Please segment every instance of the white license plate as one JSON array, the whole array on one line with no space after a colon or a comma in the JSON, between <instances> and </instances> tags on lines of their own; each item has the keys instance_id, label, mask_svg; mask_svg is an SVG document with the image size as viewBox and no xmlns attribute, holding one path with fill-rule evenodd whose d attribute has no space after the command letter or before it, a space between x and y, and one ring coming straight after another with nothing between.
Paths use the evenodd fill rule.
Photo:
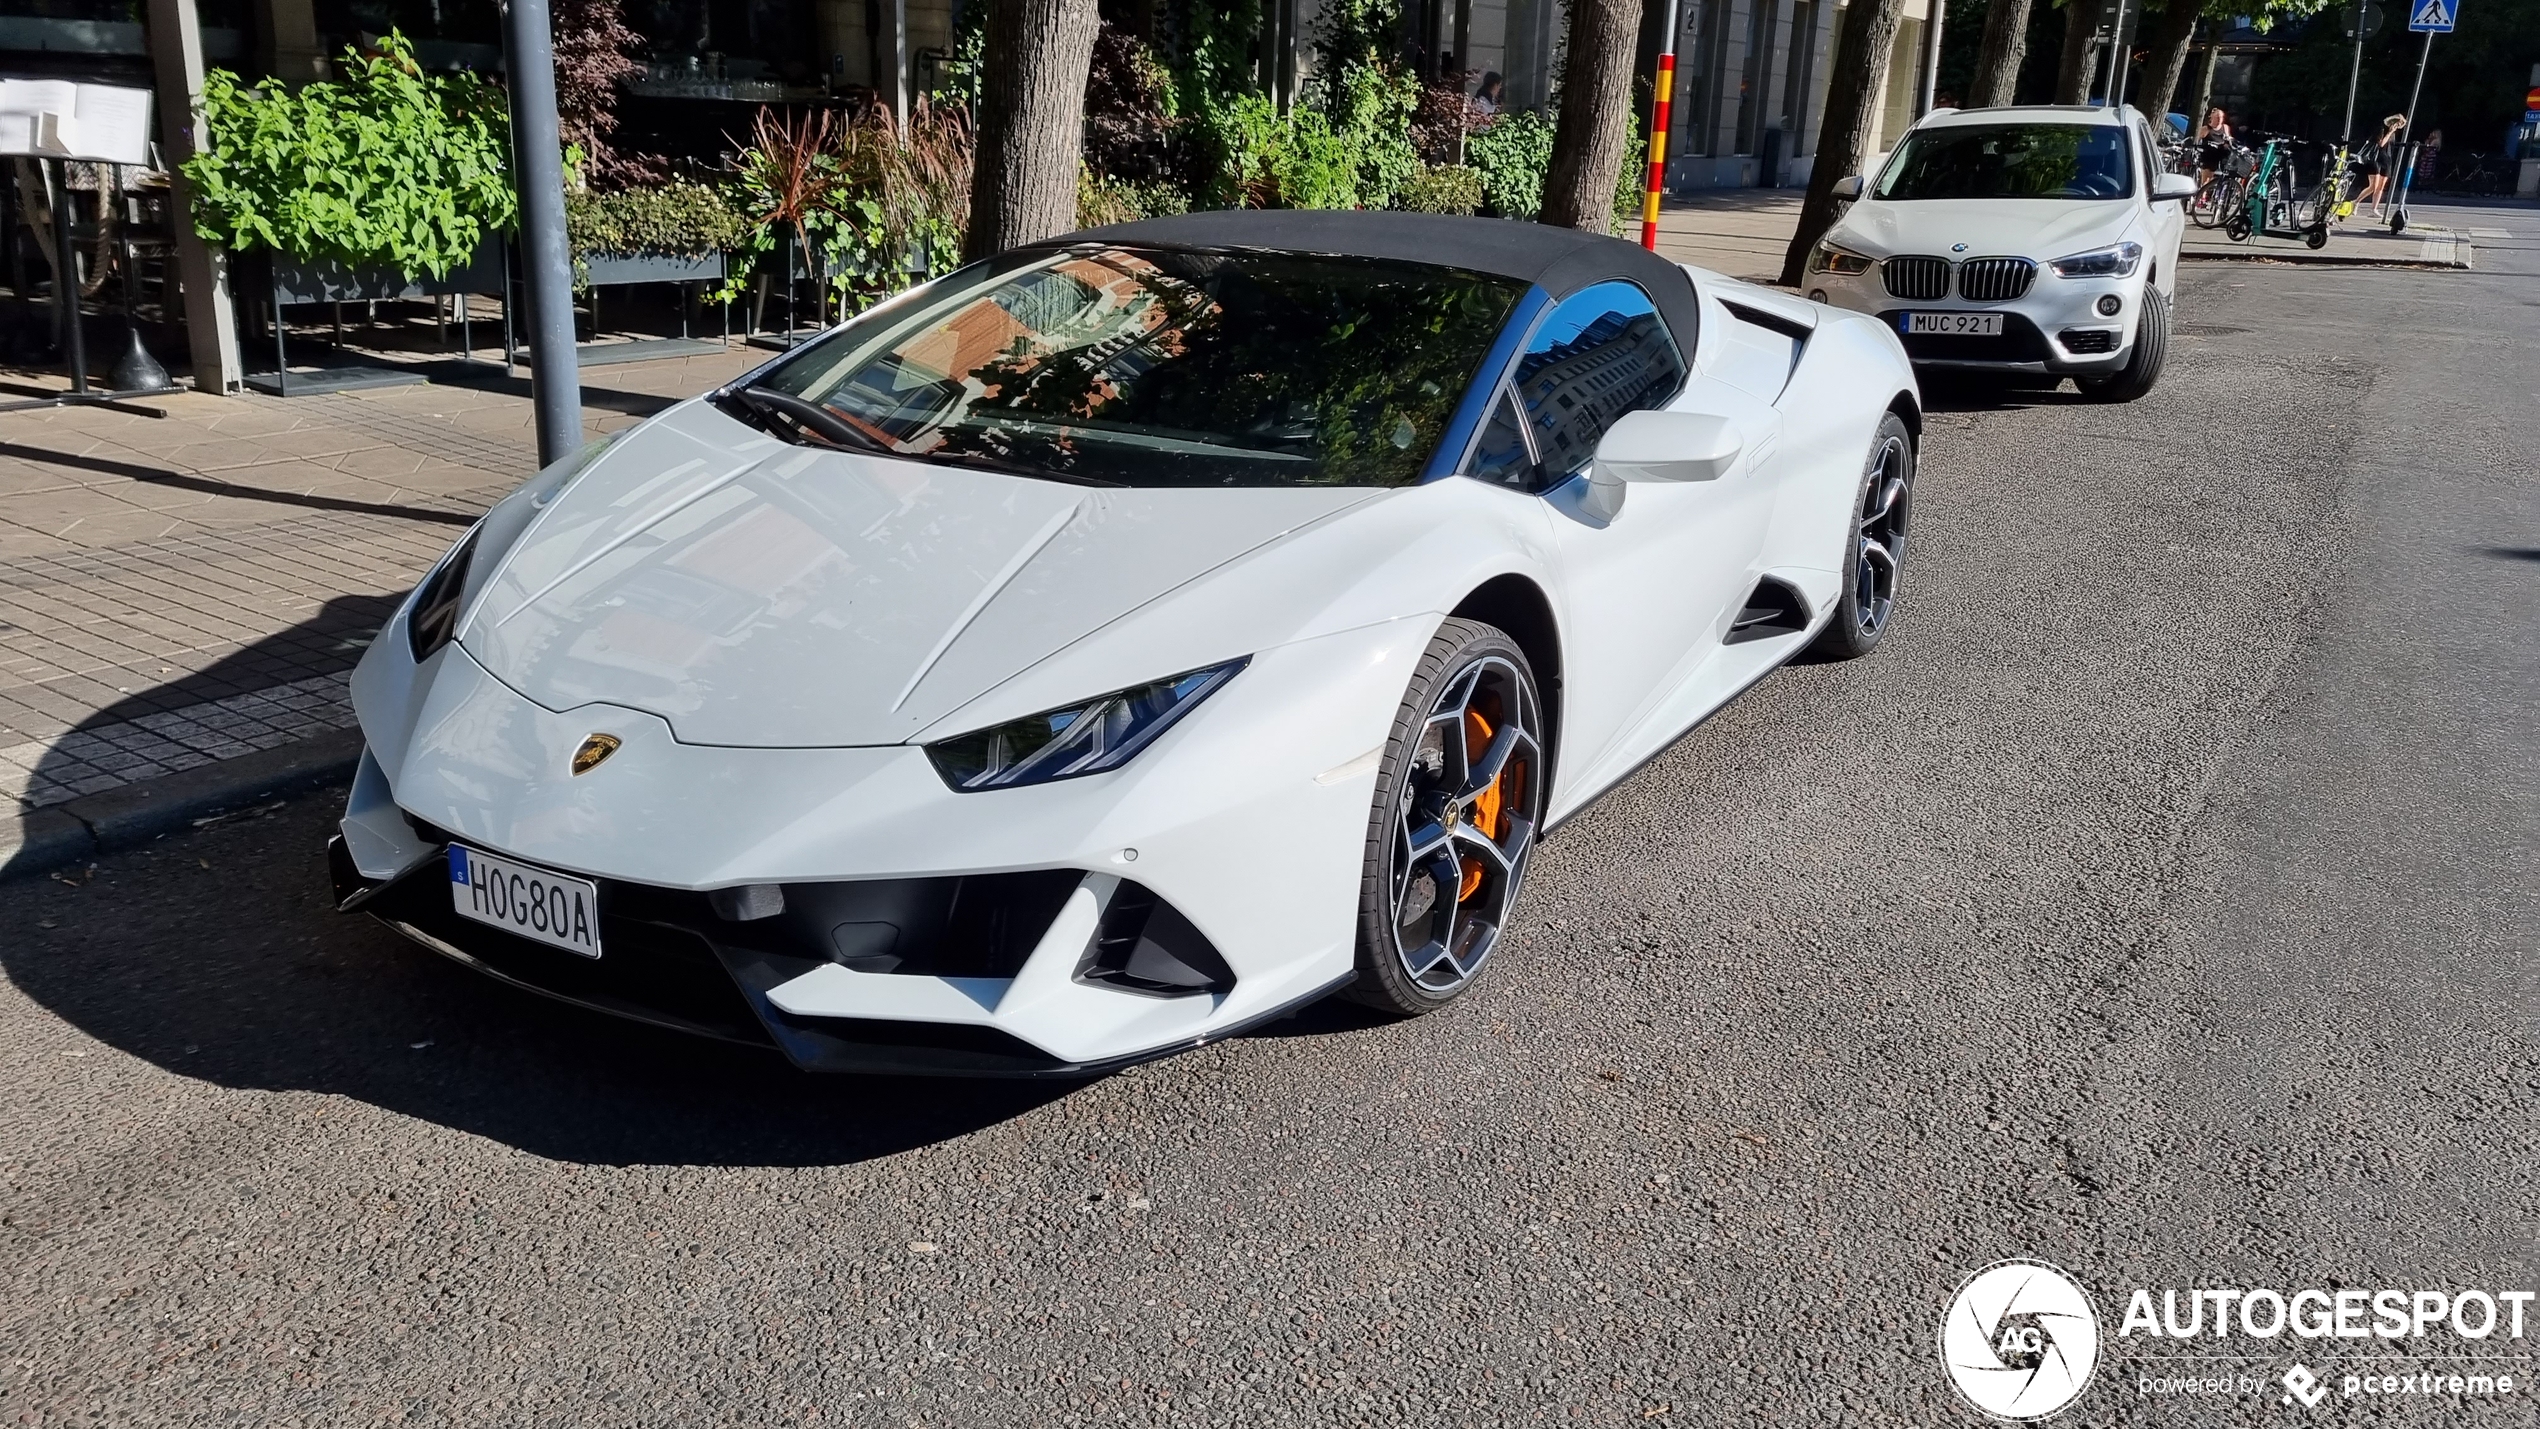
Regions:
<instances>
[{"instance_id":1,"label":"white license plate","mask_svg":"<svg viewBox=\"0 0 2540 1429\"><path fill-rule=\"evenodd\" d=\"M1902 316L1902 332L1907 335L2001 336L2003 317L1996 313L1914 312Z\"/></svg>"},{"instance_id":2,"label":"white license plate","mask_svg":"<svg viewBox=\"0 0 2540 1429\"><path fill-rule=\"evenodd\" d=\"M599 959L597 888L591 881L526 865L453 843L448 847L448 866L455 911L461 916L584 956Z\"/></svg>"}]
</instances>

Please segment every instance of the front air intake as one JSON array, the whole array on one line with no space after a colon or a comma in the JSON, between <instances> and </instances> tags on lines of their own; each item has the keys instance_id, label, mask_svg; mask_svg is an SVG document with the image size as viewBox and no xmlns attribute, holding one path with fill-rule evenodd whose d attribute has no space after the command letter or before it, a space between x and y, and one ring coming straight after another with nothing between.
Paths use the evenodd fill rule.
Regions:
<instances>
[{"instance_id":1,"label":"front air intake","mask_svg":"<svg viewBox=\"0 0 2540 1429\"><path fill-rule=\"evenodd\" d=\"M1883 281L1888 292L1895 297L1911 300L1930 301L1946 297L1949 289L1949 263L1941 258L1925 256L1905 256L1886 259L1882 266Z\"/></svg>"},{"instance_id":2,"label":"front air intake","mask_svg":"<svg viewBox=\"0 0 2540 1429\"><path fill-rule=\"evenodd\" d=\"M1179 997L1230 991L1237 980L1220 954L1182 914L1140 884L1123 881L1109 901L1094 940L1078 967L1076 979L1155 997Z\"/></svg>"}]
</instances>

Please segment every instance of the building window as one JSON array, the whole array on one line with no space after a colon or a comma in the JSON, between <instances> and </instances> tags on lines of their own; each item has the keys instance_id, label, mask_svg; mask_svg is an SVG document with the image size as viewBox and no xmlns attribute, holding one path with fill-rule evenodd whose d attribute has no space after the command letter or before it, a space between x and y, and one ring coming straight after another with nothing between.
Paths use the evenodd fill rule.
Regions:
<instances>
[{"instance_id":1,"label":"building window","mask_svg":"<svg viewBox=\"0 0 2540 1429\"><path fill-rule=\"evenodd\" d=\"M1769 65L1777 5L1776 0L1751 0L1746 46L1741 67L1735 150L1740 155L1754 154L1766 112L1770 75Z\"/></svg>"},{"instance_id":2,"label":"building window","mask_svg":"<svg viewBox=\"0 0 2540 1429\"><path fill-rule=\"evenodd\" d=\"M1780 115L1781 126L1789 137L1787 148L1791 156L1814 150L1808 142L1807 110L1819 5L1818 0L1794 0L1789 33L1789 48Z\"/></svg>"}]
</instances>

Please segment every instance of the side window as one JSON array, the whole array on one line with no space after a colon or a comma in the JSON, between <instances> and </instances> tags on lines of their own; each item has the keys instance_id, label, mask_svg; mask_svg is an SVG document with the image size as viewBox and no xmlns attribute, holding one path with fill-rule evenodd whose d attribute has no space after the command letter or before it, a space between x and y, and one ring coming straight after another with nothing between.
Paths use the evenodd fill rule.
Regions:
<instances>
[{"instance_id":1,"label":"side window","mask_svg":"<svg viewBox=\"0 0 2540 1429\"><path fill-rule=\"evenodd\" d=\"M1500 430L1523 420L1545 485L1565 480L1585 467L1603 434L1625 413L1661 406L1680 390L1687 374L1686 361L1647 294L1629 281L1598 284L1564 300L1541 322L1508 383L1516 401L1496 404L1476 455L1477 469L1486 454L1508 449Z\"/></svg>"}]
</instances>

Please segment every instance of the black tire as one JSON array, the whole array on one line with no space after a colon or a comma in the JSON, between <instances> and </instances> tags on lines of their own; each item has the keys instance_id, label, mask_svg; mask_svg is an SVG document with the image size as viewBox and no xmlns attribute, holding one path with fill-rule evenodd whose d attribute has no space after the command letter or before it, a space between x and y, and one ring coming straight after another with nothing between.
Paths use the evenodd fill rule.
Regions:
<instances>
[{"instance_id":1,"label":"black tire","mask_svg":"<svg viewBox=\"0 0 2540 1429\"><path fill-rule=\"evenodd\" d=\"M2328 227L2325 220L2313 222L2307 231L2305 237L2307 246L2311 249L2316 250L2324 248L2328 242L2330 236Z\"/></svg>"},{"instance_id":2,"label":"black tire","mask_svg":"<svg viewBox=\"0 0 2540 1429\"><path fill-rule=\"evenodd\" d=\"M2147 283L2145 290L2145 307L2127 365L2111 376L2075 379L2082 394L2090 400L2113 403L2134 401L2148 394L2156 385L2164 367L2171 328L2169 299L2155 284Z\"/></svg>"},{"instance_id":3,"label":"black tire","mask_svg":"<svg viewBox=\"0 0 2540 1429\"><path fill-rule=\"evenodd\" d=\"M1808 655L1819 660L1845 660L1868 654L1879 642L1891 621L1906 548L1916 451L1910 429L1894 411L1884 414L1871 442L1851 512L1843 581L1833 614L1809 646Z\"/></svg>"},{"instance_id":4,"label":"black tire","mask_svg":"<svg viewBox=\"0 0 2540 1429\"><path fill-rule=\"evenodd\" d=\"M1356 978L1344 995L1399 1017L1419 1015L1445 1006L1471 987L1500 939L1518 898L1541 821L1547 770L1542 702L1531 667L1518 644L1493 626L1452 618L1443 623L1416 667L1384 749L1363 853Z\"/></svg>"},{"instance_id":5,"label":"black tire","mask_svg":"<svg viewBox=\"0 0 2540 1429\"><path fill-rule=\"evenodd\" d=\"M2253 227L2250 219L2245 209L2230 217L2225 226L2226 237L2235 242L2247 242L2253 234Z\"/></svg>"}]
</instances>

